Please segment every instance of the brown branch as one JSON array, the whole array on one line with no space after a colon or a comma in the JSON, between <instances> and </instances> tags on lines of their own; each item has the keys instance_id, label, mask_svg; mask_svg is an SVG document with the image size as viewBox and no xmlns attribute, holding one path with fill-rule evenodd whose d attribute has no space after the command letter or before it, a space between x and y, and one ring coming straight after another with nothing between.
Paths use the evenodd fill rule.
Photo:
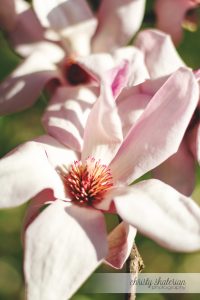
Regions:
<instances>
[{"instance_id":1,"label":"brown branch","mask_svg":"<svg viewBox=\"0 0 200 300\"><path fill-rule=\"evenodd\" d=\"M138 275L144 268L144 264L142 258L139 253L139 252L135 243L134 242L129 258L127 259L126 266L126 272L131 274L131 280L135 281L138 277ZM125 300L135 300L136 298L136 285L132 285L134 286L131 286L131 292L125 295Z\"/></svg>"}]
</instances>

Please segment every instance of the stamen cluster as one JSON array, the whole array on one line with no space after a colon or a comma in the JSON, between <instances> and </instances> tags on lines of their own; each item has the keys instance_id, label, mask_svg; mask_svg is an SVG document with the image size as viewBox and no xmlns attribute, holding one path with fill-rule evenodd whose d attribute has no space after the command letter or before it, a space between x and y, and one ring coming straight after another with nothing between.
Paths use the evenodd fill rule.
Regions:
<instances>
[{"instance_id":1,"label":"stamen cluster","mask_svg":"<svg viewBox=\"0 0 200 300\"><path fill-rule=\"evenodd\" d=\"M109 188L113 186L112 177L110 170L107 166L100 163L100 160L96 161L93 157L89 157L84 163L81 161L75 161L71 166L69 170L65 169L64 171L62 170L61 174L68 193L72 200L79 204L88 205L92 205L101 201L104 197L105 193Z\"/></svg>"}]
</instances>

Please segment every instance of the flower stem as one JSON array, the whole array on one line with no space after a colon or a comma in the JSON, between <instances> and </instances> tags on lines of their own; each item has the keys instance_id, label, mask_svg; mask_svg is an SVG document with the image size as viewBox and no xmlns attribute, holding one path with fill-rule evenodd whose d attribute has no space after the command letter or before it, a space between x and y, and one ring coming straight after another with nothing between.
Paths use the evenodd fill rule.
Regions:
<instances>
[{"instance_id":1,"label":"flower stem","mask_svg":"<svg viewBox=\"0 0 200 300\"><path fill-rule=\"evenodd\" d=\"M138 275L144 268L144 264L142 258L139 253L139 252L135 243L134 243L129 257L126 262L126 272L131 274L131 280L133 280L133 281L137 279ZM125 300L135 300L136 298L136 285L132 285L134 286L131 286L131 290L130 293L126 294L125 295Z\"/></svg>"}]
</instances>

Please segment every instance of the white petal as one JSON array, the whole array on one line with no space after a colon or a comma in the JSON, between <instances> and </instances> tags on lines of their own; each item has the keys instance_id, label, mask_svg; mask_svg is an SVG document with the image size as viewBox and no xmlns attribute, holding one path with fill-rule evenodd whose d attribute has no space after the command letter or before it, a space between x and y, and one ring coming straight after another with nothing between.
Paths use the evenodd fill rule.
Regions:
<instances>
[{"instance_id":1,"label":"white petal","mask_svg":"<svg viewBox=\"0 0 200 300\"><path fill-rule=\"evenodd\" d=\"M162 181L170 185L180 192L187 196L191 195L194 189L195 183L195 161L193 156L189 149L188 144L187 146L186 138L184 138L177 152L152 171L153 177Z\"/></svg>"},{"instance_id":2,"label":"white petal","mask_svg":"<svg viewBox=\"0 0 200 300\"><path fill-rule=\"evenodd\" d=\"M36 101L46 84L53 79L61 79L60 73L56 66L49 60L47 56L45 57L44 53L40 53L36 51L31 55L14 70L11 75L6 78L0 85L0 114L5 114L10 113L24 109L30 107Z\"/></svg>"},{"instance_id":3,"label":"white petal","mask_svg":"<svg viewBox=\"0 0 200 300\"><path fill-rule=\"evenodd\" d=\"M0 160L0 207L10 207L19 205L25 202L42 191L46 189L51 189L60 196L64 197L65 194L63 184L59 176L48 160L45 152L43 148L38 143L34 142L28 142L15 149L9 153L5 157Z\"/></svg>"},{"instance_id":4,"label":"white petal","mask_svg":"<svg viewBox=\"0 0 200 300\"><path fill-rule=\"evenodd\" d=\"M112 95L112 92L109 85L104 84L102 87L99 98L93 107L88 118L86 126L84 133L84 142L82 156L82 160L87 159L88 156L92 156L97 159L101 159L103 164L108 164L114 156L119 148L122 141L122 133L121 122L118 113L116 105Z\"/></svg>"},{"instance_id":5,"label":"white petal","mask_svg":"<svg viewBox=\"0 0 200 300\"><path fill-rule=\"evenodd\" d=\"M143 82L147 79L149 78L149 74L147 68L145 64L143 52L138 49L135 47L131 46L127 46L127 47L120 48L114 51L114 56L115 60L128 60L130 64L130 72L128 81L127 85L129 86L133 86Z\"/></svg>"},{"instance_id":6,"label":"white petal","mask_svg":"<svg viewBox=\"0 0 200 300\"><path fill-rule=\"evenodd\" d=\"M129 42L131 38L137 31L141 25L144 13L145 4L145 0L108 0L102 0L97 16L98 17L99 25L96 33L93 40L93 48L95 52L110 51L121 46L125 46Z\"/></svg>"},{"instance_id":7,"label":"white petal","mask_svg":"<svg viewBox=\"0 0 200 300\"><path fill-rule=\"evenodd\" d=\"M198 101L199 93L197 83L191 71L185 68L181 68L171 76L152 98L141 116L130 130L127 136L120 147L118 152L110 165L113 176L118 181L122 183L126 182L129 183L143 175L163 162L177 151Z\"/></svg>"},{"instance_id":8,"label":"white petal","mask_svg":"<svg viewBox=\"0 0 200 300\"><path fill-rule=\"evenodd\" d=\"M200 209L191 198L189 198L179 193L175 189L157 180L153 179L138 183L133 186L126 189L122 195L115 198L114 202L118 213L123 220L135 227L142 233L148 236L161 245L169 249L179 251L193 251L200 250Z\"/></svg>"},{"instance_id":9,"label":"white petal","mask_svg":"<svg viewBox=\"0 0 200 300\"><path fill-rule=\"evenodd\" d=\"M58 88L51 99L47 108L43 116L43 123L45 128L48 133L54 137L61 143L77 151L81 151L83 146L83 134L86 122L89 114L95 101L96 101L99 90L98 88L92 88L80 86L75 87L62 87Z\"/></svg>"},{"instance_id":10,"label":"white petal","mask_svg":"<svg viewBox=\"0 0 200 300\"><path fill-rule=\"evenodd\" d=\"M35 139L36 142L42 146L45 151L45 152L50 163L55 169L60 166L64 165L67 167L71 165L75 160L79 159L79 155L73 150L64 146L58 141L52 137L47 135L43 135L45 136L39 136L41 137Z\"/></svg>"},{"instance_id":11,"label":"white petal","mask_svg":"<svg viewBox=\"0 0 200 300\"><path fill-rule=\"evenodd\" d=\"M105 262L115 268L120 269L122 268L127 259L130 254L131 250L133 246L135 237L137 232L135 228L131 226L124 222L122 222L109 234L108 238L109 250L108 256L106 257Z\"/></svg>"},{"instance_id":12,"label":"white petal","mask_svg":"<svg viewBox=\"0 0 200 300\"><path fill-rule=\"evenodd\" d=\"M178 53L169 35L157 30L152 30L151 29L147 30L141 31L138 35L134 44L137 47L143 52L145 58L145 62L149 72L151 78L159 78L157 77L168 75L175 71L179 68L185 65Z\"/></svg>"},{"instance_id":13,"label":"white petal","mask_svg":"<svg viewBox=\"0 0 200 300\"><path fill-rule=\"evenodd\" d=\"M93 209L85 208L74 205L70 206L63 202L58 200L43 211L27 229L25 237L25 275L27 287L27 300L65 300L70 298L101 262L107 252L106 234L104 220L102 213Z\"/></svg>"},{"instance_id":14,"label":"white petal","mask_svg":"<svg viewBox=\"0 0 200 300\"><path fill-rule=\"evenodd\" d=\"M78 55L88 55L90 52L90 41L96 29L97 23L96 19L94 18L89 6L85 0L67 0L69 1L61 0L46 0L44 4L38 0L33 1L34 8L39 19L41 23L44 27L50 28L56 31L60 36L64 46L68 52L72 53L76 53Z\"/></svg>"}]
</instances>

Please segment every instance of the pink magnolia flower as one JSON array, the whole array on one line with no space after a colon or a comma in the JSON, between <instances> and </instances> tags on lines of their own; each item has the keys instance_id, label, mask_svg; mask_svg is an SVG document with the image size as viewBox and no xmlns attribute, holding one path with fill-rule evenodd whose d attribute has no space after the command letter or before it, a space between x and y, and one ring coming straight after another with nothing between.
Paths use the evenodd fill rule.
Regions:
<instances>
[{"instance_id":1,"label":"pink magnolia flower","mask_svg":"<svg viewBox=\"0 0 200 300\"><path fill-rule=\"evenodd\" d=\"M69 100L64 116L70 122L64 125L66 131L73 125L79 134L80 151L72 150L49 135L44 136L19 146L0 161L0 207L10 207L22 204L28 199L33 198L26 220L25 243L25 259L24 268L27 287L27 299L69 299L82 283L104 259L115 267L121 267L129 254L137 229L163 246L178 251L192 251L200 249L200 209L191 199L179 193L171 187L155 179L143 181L130 185L135 180L165 160L177 150L198 100L198 86L192 72L185 68L180 68L161 83L155 95L149 100L148 83L143 97L139 92L142 84L119 91L113 98L113 92L117 89L110 89L110 82L103 82L100 96L91 107L95 91L89 87L84 87L90 96L80 95L78 91L83 91L82 87L60 88L69 90L65 95ZM124 221L107 236L103 212L117 213ZM56 111L56 102L48 107L49 119L53 118ZM134 115L147 100L148 105L135 122ZM70 129L71 137L70 144L76 148L77 137ZM46 203L50 205L39 214L40 208ZM120 84L118 73L114 85ZM76 88L78 97L74 99ZM70 107L70 100L74 101Z\"/></svg>"},{"instance_id":2,"label":"pink magnolia flower","mask_svg":"<svg viewBox=\"0 0 200 300\"><path fill-rule=\"evenodd\" d=\"M34 12L24 0L10 0L4 8L3 16L6 21L10 39L13 43L18 53L27 57L19 66L0 86L0 113L5 114L20 110L31 106L36 100L43 89L48 83L56 80L63 85L94 84L98 85L103 72L114 66L117 62L110 52L122 46L126 45L129 40L139 28L141 24L144 12L145 0L132 1L128 0L107 1L102 0L97 17L93 13L85 0L69 0L45 1L45 3L35 0L33 2ZM14 24L10 25L11 18L7 18L10 3L15 4L15 9L17 14L11 13L16 17L11 19ZM101 53L106 51L110 53Z\"/></svg>"},{"instance_id":3,"label":"pink magnolia flower","mask_svg":"<svg viewBox=\"0 0 200 300\"><path fill-rule=\"evenodd\" d=\"M161 30L171 35L174 42L177 44L181 41L183 33L181 32L183 31L182 26L186 18L186 15L188 11L195 8L200 4L200 0L156 0L155 5L155 11L157 19L157 27ZM194 27L194 22L197 20L191 21L193 20L188 20Z\"/></svg>"},{"instance_id":4,"label":"pink magnolia flower","mask_svg":"<svg viewBox=\"0 0 200 300\"><path fill-rule=\"evenodd\" d=\"M195 168L196 162L200 163L200 156L199 152L200 146L200 138L199 136L200 132L199 128L200 120L200 104L197 103L195 111L192 116L186 132L183 138L183 140L177 152L171 157L155 169L153 171L153 176L176 188L180 192L188 196L193 192L195 183ZM179 56L169 36L161 32L154 30L147 30L140 33L136 39L135 45L143 52L146 65L151 78L158 80L163 76L169 75L177 69L177 68L185 65ZM196 72L196 78L199 82L199 72ZM177 101L175 97L173 101ZM154 92L152 88L152 92Z\"/></svg>"}]
</instances>

